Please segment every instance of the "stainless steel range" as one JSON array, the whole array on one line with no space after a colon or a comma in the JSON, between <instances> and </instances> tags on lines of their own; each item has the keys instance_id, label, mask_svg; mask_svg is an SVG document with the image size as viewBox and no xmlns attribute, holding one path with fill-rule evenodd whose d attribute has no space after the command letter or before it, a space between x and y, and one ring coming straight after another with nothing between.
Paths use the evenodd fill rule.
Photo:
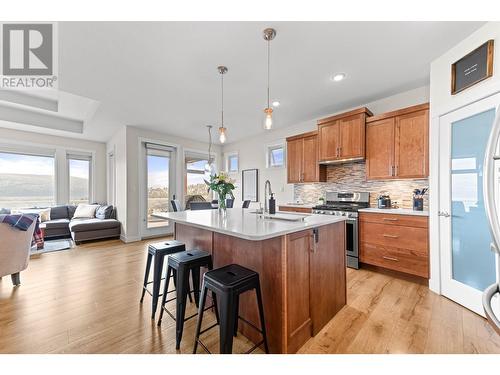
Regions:
<instances>
[{"instance_id":1,"label":"stainless steel range","mask_svg":"<svg viewBox=\"0 0 500 375\"><path fill-rule=\"evenodd\" d=\"M357 269L359 268L359 252L358 209L369 207L369 193L365 192L326 192L326 204L313 207L313 213L330 215L343 216L347 217L346 224L346 266Z\"/></svg>"}]
</instances>

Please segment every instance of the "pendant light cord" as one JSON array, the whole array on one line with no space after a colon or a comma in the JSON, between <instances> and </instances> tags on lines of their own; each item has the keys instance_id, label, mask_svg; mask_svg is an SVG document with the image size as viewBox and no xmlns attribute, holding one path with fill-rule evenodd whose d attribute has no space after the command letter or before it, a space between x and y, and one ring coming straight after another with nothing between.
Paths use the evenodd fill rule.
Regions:
<instances>
[{"instance_id":1,"label":"pendant light cord","mask_svg":"<svg viewBox=\"0 0 500 375\"><path fill-rule=\"evenodd\" d=\"M267 79L268 83L267 88L267 108L270 108L270 40L268 40L268 51L267 71Z\"/></svg>"},{"instance_id":2,"label":"pendant light cord","mask_svg":"<svg viewBox=\"0 0 500 375\"><path fill-rule=\"evenodd\" d=\"M211 126L208 127L209 139L208 156L208 164L211 165L211 151L212 141L211 130Z\"/></svg>"},{"instance_id":3,"label":"pendant light cord","mask_svg":"<svg viewBox=\"0 0 500 375\"><path fill-rule=\"evenodd\" d=\"M222 102L221 120L221 127L224 128L224 84L223 80L224 74L221 74L221 84Z\"/></svg>"}]
</instances>

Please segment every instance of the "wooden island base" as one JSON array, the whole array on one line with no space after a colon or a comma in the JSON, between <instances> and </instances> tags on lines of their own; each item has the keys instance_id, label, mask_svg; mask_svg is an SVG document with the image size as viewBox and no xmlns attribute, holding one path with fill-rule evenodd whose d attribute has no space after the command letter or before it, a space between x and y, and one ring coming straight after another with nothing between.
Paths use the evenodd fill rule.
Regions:
<instances>
[{"instance_id":1,"label":"wooden island base","mask_svg":"<svg viewBox=\"0 0 500 375\"><path fill-rule=\"evenodd\" d=\"M264 307L269 346L271 353L295 353L311 337L317 334L321 329L346 303L345 236L345 221L335 223L260 241L252 241L184 224L175 223L175 238L185 243L187 249L200 249L212 253L215 268L234 263L239 264L259 273ZM247 292L240 297L239 313L241 317L260 327L255 293ZM262 337L240 319L238 331L254 342L259 342Z\"/></svg>"}]
</instances>

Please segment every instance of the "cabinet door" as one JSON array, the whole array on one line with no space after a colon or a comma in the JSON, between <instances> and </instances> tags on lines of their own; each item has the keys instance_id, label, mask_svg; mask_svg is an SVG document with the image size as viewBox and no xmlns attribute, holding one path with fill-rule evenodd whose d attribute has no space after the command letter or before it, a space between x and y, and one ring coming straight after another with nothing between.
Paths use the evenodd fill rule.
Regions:
<instances>
[{"instance_id":1,"label":"cabinet door","mask_svg":"<svg viewBox=\"0 0 500 375\"><path fill-rule=\"evenodd\" d=\"M310 257L310 289L312 328L313 335L317 334L333 317L346 303L346 283L345 254L346 250L345 241L345 221L331 225L323 226L316 229L318 233L311 239L314 241Z\"/></svg>"},{"instance_id":2,"label":"cabinet door","mask_svg":"<svg viewBox=\"0 0 500 375\"><path fill-rule=\"evenodd\" d=\"M394 118L387 118L367 124L366 131L366 167L367 179L385 179L394 178L394 142L395 122Z\"/></svg>"},{"instance_id":3,"label":"cabinet door","mask_svg":"<svg viewBox=\"0 0 500 375\"><path fill-rule=\"evenodd\" d=\"M303 152L302 175L302 182L319 182L318 150L318 145L317 136L314 135L303 138Z\"/></svg>"},{"instance_id":4,"label":"cabinet door","mask_svg":"<svg viewBox=\"0 0 500 375\"><path fill-rule=\"evenodd\" d=\"M319 157L320 161L322 161L338 159L339 155L339 149L340 145L339 138L339 127L340 129L339 121L332 121L334 122L318 125L319 139Z\"/></svg>"},{"instance_id":5,"label":"cabinet door","mask_svg":"<svg viewBox=\"0 0 500 375\"><path fill-rule=\"evenodd\" d=\"M347 117L339 120L340 147L339 152L341 158L365 158L365 122L364 115L357 115L355 116Z\"/></svg>"},{"instance_id":6,"label":"cabinet door","mask_svg":"<svg viewBox=\"0 0 500 375\"><path fill-rule=\"evenodd\" d=\"M395 152L395 173L398 178L424 178L428 176L428 133L429 111L424 110L396 117Z\"/></svg>"},{"instance_id":7,"label":"cabinet door","mask_svg":"<svg viewBox=\"0 0 500 375\"><path fill-rule=\"evenodd\" d=\"M294 139L287 142L287 175L288 183L297 183L302 181L302 177L303 147L303 141L302 137L297 139Z\"/></svg>"},{"instance_id":8,"label":"cabinet door","mask_svg":"<svg viewBox=\"0 0 500 375\"><path fill-rule=\"evenodd\" d=\"M311 239L312 235L312 229L299 232L287 235L287 258L286 256L287 270L286 286L287 294L287 338L288 346L287 351L292 353L296 352L311 335L311 326L310 289L309 278L310 280L310 268L309 255L312 243Z\"/></svg>"}]
</instances>

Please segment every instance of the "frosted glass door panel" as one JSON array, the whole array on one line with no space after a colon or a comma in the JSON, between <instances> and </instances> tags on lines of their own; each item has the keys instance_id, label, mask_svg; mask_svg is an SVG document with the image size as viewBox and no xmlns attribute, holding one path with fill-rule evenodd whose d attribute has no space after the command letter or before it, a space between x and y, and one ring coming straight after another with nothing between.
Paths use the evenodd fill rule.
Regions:
<instances>
[{"instance_id":1,"label":"frosted glass door panel","mask_svg":"<svg viewBox=\"0 0 500 375\"><path fill-rule=\"evenodd\" d=\"M452 123L451 146L451 214L452 254L452 275L453 279L481 291L496 281L495 256L490 250L491 237L483 200L483 165L485 150L496 112L492 109Z\"/></svg>"}]
</instances>

